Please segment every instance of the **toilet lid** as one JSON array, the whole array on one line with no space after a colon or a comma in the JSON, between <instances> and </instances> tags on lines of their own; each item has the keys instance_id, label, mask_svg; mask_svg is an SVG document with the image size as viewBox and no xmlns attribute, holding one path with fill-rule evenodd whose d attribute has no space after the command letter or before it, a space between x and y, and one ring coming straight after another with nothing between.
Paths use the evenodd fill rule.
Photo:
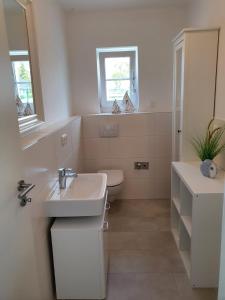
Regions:
<instances>
[{"instance_id":1,"label":"toilet lid","mask_svg":"<svg viewBox=\"0 0 225 300\"><path fill-rule=\"evenodd\" d=\"M110 187L119 185L123 182L124 178L123 171L121 170L100 170L97 172L102 173L108 174L107 175L107 186Z\"/></svg>"}]
</instances>

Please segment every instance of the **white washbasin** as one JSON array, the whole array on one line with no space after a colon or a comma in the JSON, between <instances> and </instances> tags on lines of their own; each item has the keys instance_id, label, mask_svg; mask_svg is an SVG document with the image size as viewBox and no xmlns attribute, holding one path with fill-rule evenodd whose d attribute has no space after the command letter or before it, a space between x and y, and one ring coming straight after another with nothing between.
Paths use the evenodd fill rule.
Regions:
<instances>
[{"instance_id":1,"label":"white washbasin","mask_svg":"<svg viewBox=\"0 0 225 300\"><path fill-rule=\"evenodd\" d=\"M94 174L78 174L78 177L74 178L67 178L67 188L63 190L59 190L58 182L46 202L46 208L47 216L52 217L69 217L90 216L94 216L101 215L103 212L106 192L107 184L107 178L106 174L92 173Z\"/></svg>"}]
</instances>

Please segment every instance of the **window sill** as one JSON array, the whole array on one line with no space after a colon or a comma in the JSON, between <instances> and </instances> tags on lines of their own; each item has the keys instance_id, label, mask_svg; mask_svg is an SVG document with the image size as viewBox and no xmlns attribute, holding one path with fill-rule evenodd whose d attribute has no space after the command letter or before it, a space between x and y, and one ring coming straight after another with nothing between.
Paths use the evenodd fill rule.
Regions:
<instances>
[{"instance_id":1,"label":"window sill","mask_svg":"<svg viewBox=\"0 0 225 300\"><path fill-rule=\"evenodd\" d=\"M19 124L19 129L20 133L22 136L27 134L31 133L44 124L46 122L40 121L37 117L37 115L33 115L31 116L23 117L18 120Z\"/></svg>"},{"instance_id":2,"label":"window sill","mask_svg":"<svg viewBox=\"0 0 225 300\"><path fill-rule=\"evenodd\" d=\"M60 121L54 122L48 123L50 122L39 122L35 128L26 131L25 133L21 134L21 146L23 151L31 147L36 144L42 139L46 137L56 131L64 127L72 121L78 118L81 118L78 116L73 116L75 117L70 117L66 119Z\"/></svg>"},{"instance_id":3,"label":"window sill","mask_svg":"<svg viewBox=\"0 0 225 300\"><path fill-rule=\"evenodd\" d=\"M134 111L136 112L124 113L126 112L116 113L106 112L91 114L86 114L83 116L123 116L132 115L147 114L153 113L155 112L151 112L145 111L147 112Z\"/></svg>"}]
</instances>

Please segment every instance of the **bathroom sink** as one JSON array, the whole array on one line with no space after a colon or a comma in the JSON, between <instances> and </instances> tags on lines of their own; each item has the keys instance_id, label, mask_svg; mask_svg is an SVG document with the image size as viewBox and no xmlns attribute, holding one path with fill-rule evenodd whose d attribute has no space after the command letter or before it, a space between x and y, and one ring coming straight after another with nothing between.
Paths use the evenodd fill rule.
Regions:
<instances>
[{"instance_id":1,"label":"bathroom sink","mask_svg":"<svg viewBox=\"0 0 225 300\"><path fill-rule=\"evenodd\" d=\"M95 216L103 214L107 183L107 174L92 173L94 174L78 174L78 177L74 178L67 178L67 185L66 189L59 190L58 182L46 202L46 206L47 216L52 217L72 217L91 216Z\"/></svg>"}]
</instances>

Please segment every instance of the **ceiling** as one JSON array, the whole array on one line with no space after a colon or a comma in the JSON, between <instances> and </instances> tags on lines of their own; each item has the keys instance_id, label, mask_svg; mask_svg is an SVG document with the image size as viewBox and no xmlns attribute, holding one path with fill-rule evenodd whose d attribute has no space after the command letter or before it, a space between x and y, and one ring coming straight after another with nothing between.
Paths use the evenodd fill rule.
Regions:
<instances>
[{"instance_id":1,"label":"ceiling","mask_svg":"<svg viewBox=\"0 0 225 300\"><path fill-rule=\"evenodd\" d=\"M191 2L193 0L58 0L56 1L60 3L64 9L69 10L74 9L78 11L89 11L96 10L119 9L126 9L143 8L159 6L161 7L166 6L166 7L171 6L182 6L187 4Z\"/></svg>"}]
</instances>

